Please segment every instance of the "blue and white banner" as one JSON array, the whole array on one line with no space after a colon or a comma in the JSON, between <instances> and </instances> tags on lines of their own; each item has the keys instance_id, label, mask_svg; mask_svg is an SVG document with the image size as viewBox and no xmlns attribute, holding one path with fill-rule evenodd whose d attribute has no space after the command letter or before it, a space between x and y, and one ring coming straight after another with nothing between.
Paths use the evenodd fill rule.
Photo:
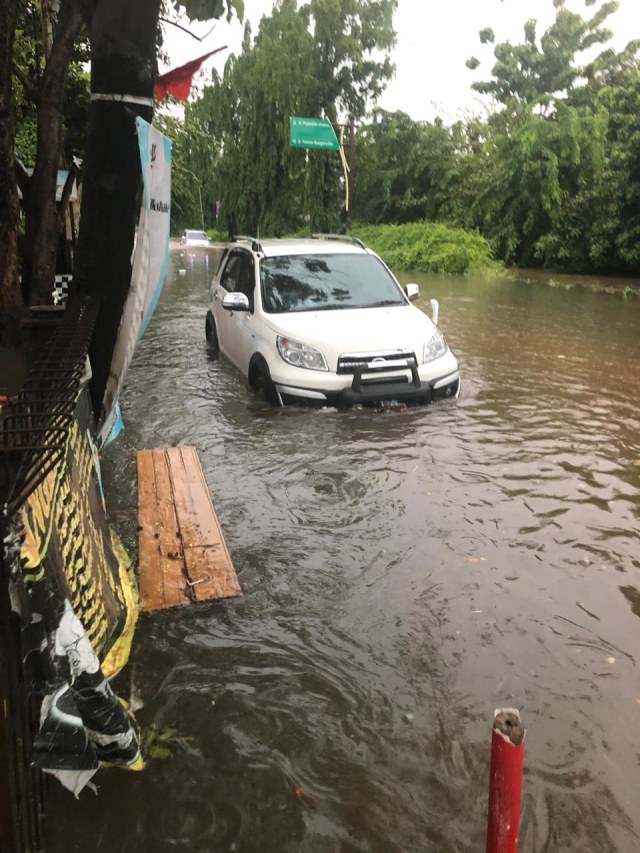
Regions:
<instances>
[{"instance_id":1,"label":"blue and white banner","mask_svg":"<svg viewBox=\"0 0 640 853\"><path fill-rule=\"evenodd\" d=\"M151 125L138 116L136 122L144 186L143 198L132 262L132 278L129 292L124 308L103 401L98 439L101 447L116 436L122 427L118 403L118 397L137 344L148 324L158 301L167 272L169 253L171 185L171 142Z\"/></svg>"}]
</instances>

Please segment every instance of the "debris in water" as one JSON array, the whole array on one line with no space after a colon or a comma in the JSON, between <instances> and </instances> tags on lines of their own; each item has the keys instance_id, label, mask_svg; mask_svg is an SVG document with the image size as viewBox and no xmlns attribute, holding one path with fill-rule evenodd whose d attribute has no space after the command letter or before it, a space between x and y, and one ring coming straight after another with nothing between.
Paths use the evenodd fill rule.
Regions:
<instances>
[{"instance_id":1,"label":"debris in water","mask_svg":"<svg viewBox=\"0 0 640 853\"><path fill-rule=\"evenodd\" d=\"M132 667L130 679L129 709L135 714L139 710L145 706L139 690L134 680L134 670Z\"/></svg>"},{"instance_id":2,"label":"debris in water","mask_svg":"<svg viewBox=\"0 0 640 853\"><path fill-rule=\"evenodd\" d=\"M382 412L399 411L403 412L407 410L407 404L396 400L391 400L389 401L382 401L376 406L375 410L378 412Z\"/></svg>"}]
</instances>

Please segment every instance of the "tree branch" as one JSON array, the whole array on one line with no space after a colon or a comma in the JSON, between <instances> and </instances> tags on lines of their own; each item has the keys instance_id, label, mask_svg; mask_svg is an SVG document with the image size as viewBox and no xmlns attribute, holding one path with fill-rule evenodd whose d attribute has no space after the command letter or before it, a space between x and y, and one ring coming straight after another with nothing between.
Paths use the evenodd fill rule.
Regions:
<instances>
[{"instance_id":1,"label":"tree branch","mask_svg":"<svg viewBox=\"0 0 640 853\"><path fill-rule=\"evenodd\" d=\"M162 17L158 19L164 23L166 23L179 29L188 34L200 42L202 42L203 38L197 36L190 30L174 21ZM206 34L209 35L210 33Z\"/></svg>"},{"instance_id":2,"label":"tree branch","mask_svg":"<svg viewBox=\"0 0 640 853\"><path fill-rule=\"evenodd\" d=\"M37 108L39 101L39 92L37 87L33 83L26 73L14 62L12 65L12 70L15 77L19 80L23 87L27 96Z\"/></svg>"}]
</instances>

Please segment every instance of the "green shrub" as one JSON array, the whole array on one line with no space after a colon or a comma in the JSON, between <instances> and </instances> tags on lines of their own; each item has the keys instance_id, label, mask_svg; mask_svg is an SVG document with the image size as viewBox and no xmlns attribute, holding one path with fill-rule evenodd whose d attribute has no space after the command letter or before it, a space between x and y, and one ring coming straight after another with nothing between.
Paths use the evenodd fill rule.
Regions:
<instances>
[{"instance_id":1,"label":"green shrub","mask_svg":"<svg viewBox=\"0 0 640 853\"><path fill-rule=\"evenodd\" d=\"M503 269L502 264L494 259L488 241L478 233L431 222L422 221L400 225L354 225L350 234L361 239L383 259L393 269L411 270L452 274L487 271L497 272Z\"/></svg>"},{"instance_id":2,"label":"green shrub","mask_svg":"<svg viewBox=\"0 0 640 853\"><path fill-rule=\"evenodd\" d=\"M206 230L206 232L208 237L214 242L226 242L228 239L228 231L210 228Z\"/></svg>"}]
</instances>

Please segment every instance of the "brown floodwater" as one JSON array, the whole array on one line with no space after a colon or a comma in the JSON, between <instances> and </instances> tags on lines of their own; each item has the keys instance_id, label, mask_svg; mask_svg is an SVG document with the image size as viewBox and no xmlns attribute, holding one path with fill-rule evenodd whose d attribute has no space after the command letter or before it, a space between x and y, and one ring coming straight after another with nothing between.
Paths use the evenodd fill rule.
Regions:
<instances>
[{"instance_id":1,"label":"brown floodwater","mask_svg":"<svg viewBox=\"0 0 640 853\"><path fill-rule=\"evenodd\" d=\"M131 366L122 400L126 432L106 451L103 468L112 521L136 555L136 449L188 443L196 445L244 592L240 599L141 617L130 663L114 685L125 698L132 692L142 728L177 729L172 758L151 760L141 774L106 769L97 774L98 797L86 789L77 801L59 787L51 790L49 823L50 853L219 853L461 852L484 851L491 724L495 707L518 707L528 731L520 851L636 851L640 849L640 298L508 279L402 276L420 283L425 311L432 296L440 301L440 323L462 366L461 399L403 412L323 412L272 408L254 398L232 365L208 352L203 335L207 287L214 256L174 253L161 302Z\"/></svg>"}]
</instances>

